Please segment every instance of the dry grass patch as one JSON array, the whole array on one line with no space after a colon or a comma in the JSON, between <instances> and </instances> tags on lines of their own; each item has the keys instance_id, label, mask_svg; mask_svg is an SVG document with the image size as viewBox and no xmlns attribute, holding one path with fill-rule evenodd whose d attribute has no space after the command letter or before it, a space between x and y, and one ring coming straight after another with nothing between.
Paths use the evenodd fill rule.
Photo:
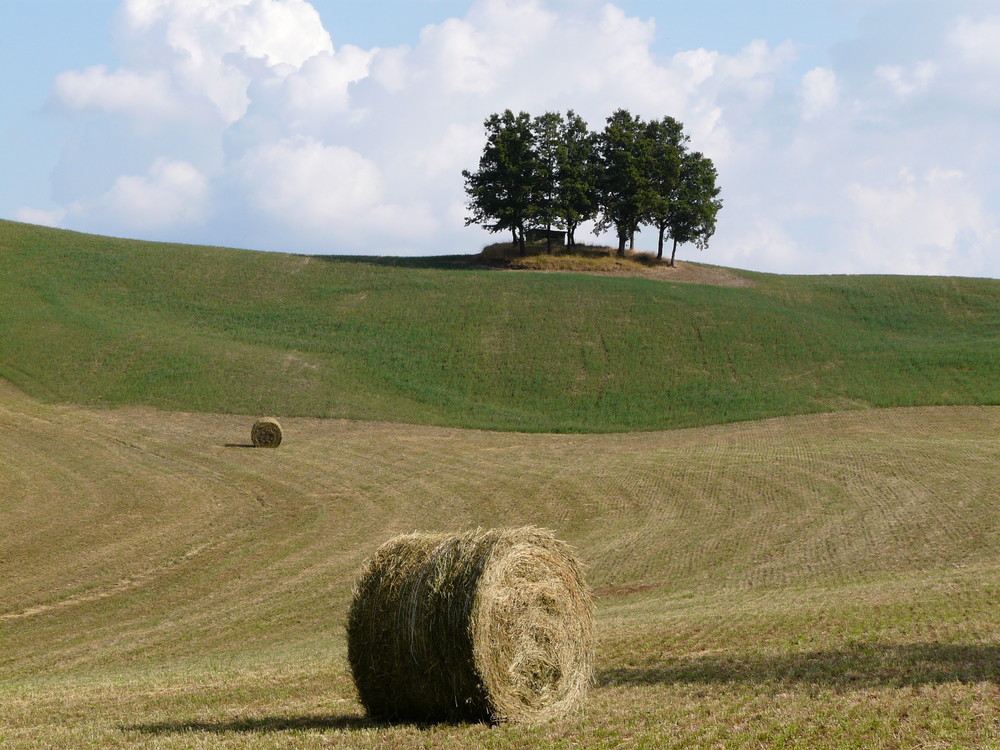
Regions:
<instances>
[{"instance_id":1,"label":"dry grass patch","mask_svg":"<svg viewBox=\"0 0 1000 750\"><path fill-rule=\"evenodd\" d=\"M624 258L618 257L616 249L604 246L578 245L572 248L554 245L550 253L543 242L526 245L527 255L521 257L516 246L510 243L499 243L485 247L479 257L489 264L513 270L556 271L649 278L653 280L737 287L751 286L754 282L732 269L696 263L678 262L671 267L666 259L657 260L654 253L642 251L628 251Z\"/></svg>"}]
</instances>

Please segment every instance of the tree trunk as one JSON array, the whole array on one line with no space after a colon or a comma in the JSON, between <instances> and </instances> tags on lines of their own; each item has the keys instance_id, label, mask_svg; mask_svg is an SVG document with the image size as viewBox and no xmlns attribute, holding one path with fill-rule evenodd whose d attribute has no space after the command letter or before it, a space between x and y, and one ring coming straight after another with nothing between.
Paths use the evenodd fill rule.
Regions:
<instances>
[{"instance_id":1,"label":"tree trunk","mask_svg":"<svg viewBox=\"0 0 1000 750\"><path fill-rule=\"evenodd\" d=\"M574 234L575 230L575 226L572 222L567 222L567 248L575 248L575 238Z\"/></svg>"},{"instance_id":2,"label":"tree trunk","mask_svg":"<svg viewBox=\"0 0 1000 750\"><path fill-rule=\"evenodd\" d=\"M629 246L629 250L634 251L635 247L635 229L633 228L630 234Z\"/></svg>"},{"instance_id":3,"label":"tree trunk","mask_svg":"<svg viewBox=\"0 0 1000 750\"><path fill-rule=\"evenodd\" d=\"M526 257L525 236L525 232L523 227L519 227L518 230L517 237L519 252L522 257Z\"/></svg>"},{"instance_id":4,"label":"tree trunk","mask_svg":"<svg viewBox=\"0 0 1000 750\"><path fill-rule=\"evenodd\" d=\"M661 261L663 252L664 238L665 227L659 227L658 244L657 257L657 261Z\"/></svg>"},{"instance_id":5,"label":"tree trunk","mask_svg":"<svg viewBox=\"0 0 1000 750\"><path fill-rule=\"evenodd\" d=\"M625 257L626 244L628 237L628 232L624 230L620 230L618 234L619 244L617 252L617 256L621 258Z\"/></svg>"},{"instance_id":6,"label":"tree trunk","mask_svg":"<svg viewBox=\"0 0 1000 750\"><path fill-rule=\"evenodd\" d=\"M675 265L675 257L677 246L677 241L675 237L673 240L673 244L671 256L669 266L674 267Z\"/></svg>"},{"instance_id":7,"label":"tree trunk","mask_svg":"<svg viewBox=\"0 0 1000 750\"><path fill-rule=\"evenodd\" d=\"M546 226L546 253L550 255L552 254L551 239L551 221Z\"/></svg>"}]
</instances>

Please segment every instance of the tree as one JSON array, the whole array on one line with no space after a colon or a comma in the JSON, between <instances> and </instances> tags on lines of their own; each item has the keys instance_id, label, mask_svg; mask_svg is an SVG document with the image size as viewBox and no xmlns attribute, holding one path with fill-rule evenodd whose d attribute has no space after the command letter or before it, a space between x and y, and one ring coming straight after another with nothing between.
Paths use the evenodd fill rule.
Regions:
<instances>
[{"instance_id":1,"label":"tree","mask_svg":"<svg viewBox=\"0 0 1000 750\"><path fill-rule=\"evenodd\" d=\"M547 230L546 251L551 254L551 232L553 225L560 220L559 199L559 166L562 134L565 124L561 113L548 112L532 120L532 131L534 146L534 191L531 202L530 215L533 221Z\"/></svg>"},{"instance_id":2,"label":"tree","mask_svg":"<svg viewBox=\"0 0 1000 750\"><path fill-rule=\"evenodd\" d=\"M509 230L522 255L526 255L525 242L526 224L531 217L536 190L535 186L536 174L533 136L530 116L523 111L516 115L509 109L500 114L492 114L484 123L487 141L476 172L463 171L470 215L466 220L466 225L479 224L492 232Z\"/></svg>"},{"instance_id":3,"label":"tree","mask_svg":"<svg viewBox=\"0 0 1000 750\"><path fill-rule=\"evenodd\" d=\"M671 206L667 225L673 244L669 265L674 267L677 245L693 241L699 249L705 249L715 230L717 215L722 206L722 201L718 197L721 189L716 185L717 171L712 161L699 152L689 152L682 156L680 168L680 181L677 195Z\"/></svg>"},{"instance_id":4,"label":"tree","mask_svg":"<svg viewBox=\"0 0 1000 750\"><path fill-rule=\"evenodd\" d=\"M631 235L637 228L645 212L650 188L648 164L648 141L644 136L644 126L642 120L621 108L608 118L605 129L596 137L596 154L600 171L598 182L599 201L602 213L595 228L595 233L604 231L614 226L618 240L618 256L624 258L626 243Z\"/></svg>"},{"instance_id":5,"label":"tree","mask_svg":"<svg viewBox=\"0 0 1000 750\"><path fill-rule=\"evenodd\" d=\"M557 216L567 232L567 244L571 247L575 246L575 230L582 223L594 218L598 208L597 185L597 173L595 161L595 137L584 120L572 110L569 110L562 124L559 147L557 154Z\"/></svg>"},{"instance_id":6,"label":"tree","mask_svg":"<svg viewBox=\"0 0 1000 750\"><path fill-rule=\"evenodd\" d=\"M689 137L683 133L683 125L672 117L665 117L660 120L649 122L646 127L645 134L649 156L648 173L650 188L648 195L644 221L658 229L657 261L662 259L665 232L669 229L673 210L681 192L681 165Z\"/></svg>"}]
</instances>

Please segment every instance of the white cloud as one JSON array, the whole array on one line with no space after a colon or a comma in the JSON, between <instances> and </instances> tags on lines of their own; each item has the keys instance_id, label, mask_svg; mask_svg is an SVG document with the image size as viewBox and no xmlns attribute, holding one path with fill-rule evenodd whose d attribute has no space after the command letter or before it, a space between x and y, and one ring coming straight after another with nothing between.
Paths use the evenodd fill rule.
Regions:
<instances>
[{"instance_id":1,"label":"white cloud","mask_svg":"<svg viewBox=\"0 0 1000 750\"><path fill-rule=\"evenodd\" d=\"M339 146L328 146L312 139L300 138L256 147L244 156L236 168L253 207L262 211L273 219L289 225L326 230L335 230L346 223L353 227L378 205L382 197L382 180L377 167L351 149Z\"/></svg>"},{"instance_id":2,"label":"white cloud","mask_svg":"<svg viewBox=\"0 0 1000 750\"><path fill-rule=\"evenodd\" d=\"M875 68L875 77L888 86L896 97L905 98L927 90L938 74L938 66L934 61L924 60L909 68L901 65L883 65Z\"/></svg>"},{"instance_id":3,"label":"white cloud","mask_svg":"<svg viewBox=\"0 0 1000 750\"><path fill-rule=\"evenodd\" d=\"M53 94L67 108L73 110L102 110L114 113L124 113L140 118L175 117L183 115L183 108L172 89L169 75L163 70L144 72L125 70L109 72L105 65L90 66L82 71L65 71L56 78Z\"/></svg>"},{"instance_id":4,"label":"white cloud","mask_svg":"<svg viewBox=\"0 0 1000 750\"><path fill-rule=\"evenodd\" d=\"M112 188L95 203L92 211L110 221L125 227L154 229L203 222L210 212L210 190L207 178L189 163L159 157L151 166L146 175L123 175L116 180ZM76 211L84 210L84 206L77 206Z\"/></svg>"},{"instance_id":5,"label":"white cloud","mask_svg":"<svg viewBox=\"0 0 1000 750\"><path fill-rule=\"evenodd\" d=\"M975 21L967 17L960 17L947 37L948 41L959 53L964 62L1000 71L1000 15Z\"/></svg>"},{"instance_id":6,"label":"white cloud","mask_svg":"<svg viewBox=\"0 0 1000 750\"><path fill-rule=\"evenodd\" d=\"M333 52L332 42L315 9L306 0L124 0L121 10L121 35L136 69L109 72L91 69L88 77L90 101L96 106L114 104L120 97L123 87L142 78L154 78L156 92L131 91L133 101L145 102L155 93L154 101L173 100L208 100L225 123L232 123L244 114L249 103L247 88L257 71L268 68L271 72L296 70L314 55ZM169 80L170 96L166 96L165 83ZM77 82L69 72L67 83Z\"/></svg>"},{"instance_id":7,"label":"white cloud","mask_svg":"<svg viewBox=\"0 0 1000 750\"><path fill-rule=\"evenodd\" d=\"M349 106L349 86L367 77L374 51L366 51L356 47L345 46L335 55L331 52L321 52L305 61L295 74L287 76L282 82L283 93L288 113L298 118L292 125L303 124L311 118L321 117L325 112L345 112Z\"/></svg>"},{"instance_id":8,"label":"white cloud","mask_svg":"<svg viewBox=\"0 0 1000 750\"><path fill-rule=\"evenodd\" d=\"M288 64L296 68L317 53L333 51L331 39L314 7L304 0L124 0L121 16L131 44L147 46L151 43L160 48L166 48L174 58L194 70L209 71L217 66L226 54L239 54L249 58L263 59L270 65Z\"/></svg>"},{"instance_id":9,"label":"white cloud","mask_svg":"<svg viewBox=\"0 0 1000 750\"><path fill-rule=\"evenodd\" d=\"M957 170L934 168L919 176L904 168L889 184L868 185L858 183L848 187L848 196L855 210L855 226L847 234L847 246L858 264L870 271L948 275L956 273L956 264L962 263L967 274L982 270L983 255L999 236L995 224L985 212L981 201L966 175Z\"/></svg>"},{"instance_id":10,"label":"white cloud","mask_svg":"<svg viewBox=\"0 0 1000 750\"><path fill-rule=\"evenodd\" d=\"M466 19L448 19L443 24L427 26L421 33L421 44L429 53L436 77L447 93L481 95L489 93L498 86L503 75L520 61L532 55L550 34L556 16L542 7L536 0L487 0L474 5Z\"/></svg>"},{"instance_id":11,"label":"white cloud","mask_svg":"<svg viewBox=\"0 0 1000 750\"><path fill-rule=\"evenodd\" d=\"M720 76L729 82L731 87L735 85L759 102L770 97L774 90L775 75L789 64L795 57L794 45L787 41L773 48L764 39L754 39L735 56L720 56Z\"/></svg>"},{"instance_id":12,"label":"white cloud","mask_svg":"<svg viewBox=\"0 0 1000 750\"><path fill-rule=\"evenodd\" d=\"M455 123L448 125L436 141L432 141L414 153L414 163L428 178L452 178L466 168L475 168L482 150L482 127Z\"/></svg>"},{"instance_id":13,"label":"white cloud","mask_svg":"<svg viewBox=\"0 0 1000 750\"><path fill-rule=\"evenodd\" d=\"M790 235L778 219L766 216L757 216L749 219L741 228L738 236L729 238L723 251L724 259L722 263L745 267L780 268L788 272L795 272L805 270L800 267L802 249ZM707 262L720 263L716 258L703 258Z\"/></svg>"},{"instance_id":14,"label":"white cloud","mask_svg":"<svg viewBox=\"0 0 1000 750\"><path fill-rule=\"evenodd\" d=\"M37 209L30 207L20 207L16 212L15 216L17 221L51 227L60 227L66 216L66 211L63 209L47 210Z\"/></svg>"},{"instance_id":15,"label":"white cloud","mask_svg":"<svg viewBox=\"0 0 1000 750\"><path fill-rule=\"evenodd\" d=\"M282 240L284 249L300 244L306 237L309 245L344 252L380 248L382 241L391 240L394 244L425 240L436 226L428 207L416 197L399 204L390 201L386 193L384 179L376 165L356 152L343 146L327 145L306 136L257 146L248 152L233 169L241 183L251 210L261 212L271 226L287 228Z\"/></svg>"},{"instance_id":16,"label":"white cloud","mask_svg":"<svg viewBox=\"0 0 1000 750\"><path fill-rule=\"evenodd\" d=\"M835 72L828 68L818 67L809 71L802 77L801 92L803 107L803 117L808 120L814 119L838 105L839 89Z\"/></svg>"},{"instance_id":17,"label":"white cloud","mask_svg":"<svg viewBox=\"0 0 1000 750\"><path fill-rule=\"evenodd\" d=\"M682 82L686 83L686 91L690 93L694 92L715 74L716 65L720 53L699 48L694 50L682 51L675 54L672 60L674 70L678 72Z\"/></svg>"},{"instance_id":18,"label":"white cloud","mask_svg":"<svg viewBox=\"0 0 1000 750\"><path fill-rule=\"evenodd\" d=\"M153 162L146 173L141 175L120 175L106 193L95 196L86 196L66 207L53 210L41 210L29 207L21 207L17 213L18 220L50 226L66 226L105 233L135 233L147 236L156 236L159 231L167 228L175 232L186 227L201 226L212 213L212 193L208 178L193 165L161 156Z\"/></svg>"}]
</instances>

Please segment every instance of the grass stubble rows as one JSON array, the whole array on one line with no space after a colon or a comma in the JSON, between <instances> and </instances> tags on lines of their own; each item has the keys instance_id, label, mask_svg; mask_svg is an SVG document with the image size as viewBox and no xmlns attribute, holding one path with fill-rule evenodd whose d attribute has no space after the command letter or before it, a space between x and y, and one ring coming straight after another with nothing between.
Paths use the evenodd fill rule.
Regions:
<instances>
[{"instance_id":1,"label":"grass stubble rows","mask_svg":"<svg viewBox=\"0 0 1000 750\"><path fill-rule=\"evenodd\" d=\"M159 411L145 407L102 409L42 403L7 385L0 390L0 439L0 746L13 748L546 747L989 747L1000 743L1000 526L996 468L1000 463L1000 408L985 406L852 411L653 433L586 435L517 434L358 421L281 417L286 440L272 452L246 448L248 416ZM355 572L382 539L419 528L441 532L521 523L551 528L578 550L597 598L597 678L581 710L567 720L531 726L371 725L357 702L347 665L344 624Z\"/></svg>"}]
</instances>

